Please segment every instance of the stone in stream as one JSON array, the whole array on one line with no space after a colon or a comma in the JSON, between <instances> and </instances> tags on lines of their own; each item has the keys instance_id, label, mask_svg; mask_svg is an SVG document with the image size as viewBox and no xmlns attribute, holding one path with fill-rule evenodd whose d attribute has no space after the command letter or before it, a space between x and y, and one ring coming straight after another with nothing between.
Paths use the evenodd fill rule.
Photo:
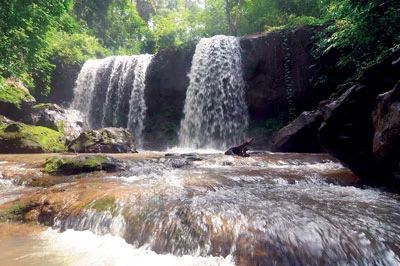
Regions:
<instances>
[{"instance_id":1,"label":"stone in stream","mask_svg":"<svg viewBox=\"0 0 400 266\"><path fill-rule=\"evenodd\" d=\"M237 155L243 157L247 157L251 156L247 154L248 148L247 148L254 140L254 138L250 138L244 143L239 146L233 147L226 151L225 154L226 155Z\"/></svg>"}]
</instances>

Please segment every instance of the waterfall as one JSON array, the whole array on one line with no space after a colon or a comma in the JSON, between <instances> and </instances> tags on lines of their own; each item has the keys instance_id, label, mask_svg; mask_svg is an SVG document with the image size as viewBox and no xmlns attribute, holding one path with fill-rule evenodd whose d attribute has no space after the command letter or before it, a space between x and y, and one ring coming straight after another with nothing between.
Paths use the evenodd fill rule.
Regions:
<instances>
[{"instance_id":1,"label":"waterfall","mask_svg":"<svg viewBox=\"0 0 400 266\"><path fill-rule=\"evenodd\" d=\"M90 128L95 129L106 127L121 127L129 129L133 134L135 138L136 145L140 147L142 131L144 127L143 123L146 111L144 95L146 70L153 56L147 55L119 56L114 56L103 59L87 61L82 68L77 80L74 90L74 98L70 108L79 110L87 116L87 120Z\"/></svg>"},{"instance_id":2,"label":"waterfall","mask_svg":"<svg viewBox=\"0 0 400 266\"><path fill-rule=\"evenodd\" d=\"M201 39L197 46L192 62L192 66L189 75L190 83L187 92L184 110L184 118L181 122L181 128L179 134L180 147L191 148L209 148L222 149L243 142L248 122L248 113L247 106L245 102L244 82L242 72L240 47L238 38L225 36L214 36L214 37Z\"/></svg>"}]
</instances>

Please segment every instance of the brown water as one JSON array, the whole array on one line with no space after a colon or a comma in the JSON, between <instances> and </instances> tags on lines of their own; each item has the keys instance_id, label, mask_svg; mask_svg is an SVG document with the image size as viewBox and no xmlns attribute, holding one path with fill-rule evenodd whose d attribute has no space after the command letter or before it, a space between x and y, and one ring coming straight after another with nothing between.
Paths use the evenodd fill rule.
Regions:
<instances>
[{"instance_id":1,"label":"brown water","mask_svg":"<svg viewBox=\"0 0 400 266\"><path fill-rule=\"evenodd\" d=\"M2 204L23 196L38 202L42 200L58 212L51 223L53 229L18 235L12 233L0 234L0 265L108 265L144 265L381 265L400 265L400 207L397 195L374 189L362 187L357 177L333 158L327 155L307 154L284 154L260 153L248 158L225 156L220 153L165 156L161 152L134 155L117 155L128 163L129 170L121 173L75 176L45 188L28 188L13 180L26 180L30 177L19 177L40 166L45 156L26 155L7 160L0 156L0 171L14 174L1 174L0 196L8 195ZM110 198L114 200L111 204L99 208L96 204ZM34 211L29 217L35 217Z\"/></svg>"}]
</instances>

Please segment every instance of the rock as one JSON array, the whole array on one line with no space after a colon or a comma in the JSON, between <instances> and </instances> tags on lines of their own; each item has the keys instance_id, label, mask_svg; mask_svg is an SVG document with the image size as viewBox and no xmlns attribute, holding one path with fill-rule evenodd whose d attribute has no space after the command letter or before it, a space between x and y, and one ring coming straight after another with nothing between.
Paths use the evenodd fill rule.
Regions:
<instances>
[{"instance_id":1,"label":"rock","mask_svg":"<svg viewBox=\"0 0 400 266\"><path fill-rule=\"evenodd\" d=\"M136 152L133 136L128 130L120 128L113 128L105 128L98 130L93 130L81 133L79 137L75 139L68 145L68 149L70 152L87 153L117 153Z\"/></svg>"},{"instance_id":2,"label":"rock","mask_svg":"<svg viewBox=\"0 0 400 266\"><path fill-rule=\"evenodd\" d=\"M60 156L53 156L46 159L45 166L43 172L55 175L71 175L90 172L99 171L113 172L125 169L125 165L122 161L109 156L97 155L87 155L83 156L76 156L72 157Z\"/></svg>"},{"instance_id":3,"label":"rock","mask_svg":"<svg viewBox=\"0 0 400 266\"><path fill-rule=\"evenodd\" d=\"M38 104L33 107L29 120L36 126L41 126L50 128L54 130L59 131L64 133L68 141L71 141L79 136L83 132L89 130L89 128L84 115L80 111L67 109L62 108L56 104Z\"/></svg>"},{"instance_id":4,"label":"rock","mask_svg":"<svg viewBox=\"0 0 400 266\"><path fill-rule=\"evenodd\" d=\"M282 151L300 152L304 151L303 144L311 141L320 142L322 146L322 150L331 154L340 160L365 181L375 184L385 184L383 177L387 167L391 169L398 169L398 138L399 134L398 127L398 84L392 92L379 96L378 95L389 91L399 82L400 64L400 48L381 62L366 69L356 84L334 101L321 103L318 109L313 113L303 114L285 129L278 133L279 138L276 143L276 149ZM311 117L319 118L313 122ZM322 126L317 126L320 121ZM304 123L299 123L302 119ZM315 139L311 140L313 135ZM378 105L376 102L378 97Z\"/></svg>"},{"instance_id":5,"label":"rock","mask_svg":"<svg viewBox=\"0 0 400 266\"><path fill-rule=\"evenodd\" d=\"M314 153L322 151L321 144L318 138L318 130L323 120L323 116L320 110L316 109L318 110L312 111L306 111L304 112L292 122L283 128L275 135L274 140L274 151L283 152L295 152Z\"/></svg>"},{"instance_id":6,"label":"rock","mask_svg":"<svg viewBox=\"0 0 400 266\"><path fill-rule=\"evenodd\" d=\"M278 115L283 110L289 110L287 90L289 80L293 91L293 101L294 107L298 110L310 110L316 107L319 101L323 99L327 92L321 92L321 90L317 90L310 85L310 79L312 75L310 67L315 63L310 55L312 44L312 32L319 29L310 27L301 27L295 30L289 30L273 31L267 34L262 34L243 37L240 42L242 50L242 61L244 78L247 84L246 94L250 117L252 119L257 120Z\"/></svg>"},{"instance_id":7,"label":"rock","mask_svg":"<svg viewBox=\"0 0 400 266\"><path fill-rule=\"evenodd\" d=\"M0 116L0 153L33 153L56 152L62 152L66 151L65 141L65 137L63 133L45 127L28 125L8 119L3 116Z\"/></svg>"},{"instance_id":8,"label":"rock","mask_svg":"<svg viewBox=\"0 0 400 266\"><path fill-rule=\"evenodd\" d=\"M6 117L15 121L19 121L26 116L26 113L30 112L31 108L36 102L35 98L31 95L26 87L19 80L10 78L8 78L3 88L0 83L0 114Z\"/></svg>"},{"instance_id":9,"label":"rock","mask_svg":"<svg viewBox=\"0 0 400 266\"><path fill-rule=\"evenodd\" d=\"M147 109L146 117L144 122L145 126L143 145L148 149L157 150L165 150L168 145L176 145L178 140L177 132L179 131L180 124L183 117L183 110L186 97L186 92L189 82L188 74L190 70L195 48L195 44L191 43L183 48L173 48L160 50L154 57L147 70L145 98Z\"/></svg>"},{"instance_id":10,"label":"rock","mask_svg":"<svg viewBox=\"0 0 400 266\"><path fill-rule=\"evenodd\" d=\"M248 148L248 147L254 140L254 138L250 138L244 143L239 146L233 147L229 149L225 152L225 155L235 155L243 157L247 157L251 156L247 154Z\"/></svg>"},{"instance_id":11,"label":"rock","mask_svg":"<svg viewBox=\"0 0 400 266\"><path fill-rule=\"evenodd\" d=\"M398 82L394 89L377 97L377 103L373 112L373 123L375 131L373 141L373 155L375 160L380 167L385 170L386 176L393 181L400 185L400 179L397 178L400 174L400 82Z\"/></svg>"}]
</instances>

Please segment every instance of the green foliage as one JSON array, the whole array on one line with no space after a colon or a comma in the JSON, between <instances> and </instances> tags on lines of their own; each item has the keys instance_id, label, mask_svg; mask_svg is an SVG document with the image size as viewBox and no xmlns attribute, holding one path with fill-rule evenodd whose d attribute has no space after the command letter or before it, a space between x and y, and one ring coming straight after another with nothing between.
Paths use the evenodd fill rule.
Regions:
<instances>
[{"instance_id":1,"label":"green foliage","mask_svg":"<svg viewBox=\"0 0 400 266\"><path fill-rule=\"evenodd\" d=\"M7 77L12 76L21 77L23 73L33 73L47 71L53 67L46 59L48 52L46 48L49 42L49 32L57 23L58 18L69 9L72 0L57 0L53 1L41 0L32 1L16 0L5 0L0 2L0 23L1 27L0 36L0 75Z\"/></svg>"},{"instance_id":2,"label":"green foliage","mask_svg":"<svg viewBox=\"0 0 400 266\"><path fill-rule=\"evenodd\" d=\"M50 47L53 52L49 58L53 64L59 64L63 63L69 65L82 66L84 62L90 59L106 57L106 56L110 55L109 51L101 45L95 37L90 36L86 34L78 33L69 34L65 32L56 32L54 38L54 40Z\"/></svg>"},{"instance_id":3,"label":"green foliage","mask_svg":"<svg viewBox=\"0 0 400 266\"><path fill-rule=\"evenodd\" d=\"M365 67L370 65L379 61L389 53L400 46L400 5L398 1L394 0L383 1L379 0L363 1L341 0L329 1L328 10L328 17L331 21L330 25L325 31L316 47L316 53L321 56L333 50L337 50L341 53L337 65L340 68L345 68L352 69L356 75L351 77L353 79L359 75Z\"/></svg>"}]
</instances>

